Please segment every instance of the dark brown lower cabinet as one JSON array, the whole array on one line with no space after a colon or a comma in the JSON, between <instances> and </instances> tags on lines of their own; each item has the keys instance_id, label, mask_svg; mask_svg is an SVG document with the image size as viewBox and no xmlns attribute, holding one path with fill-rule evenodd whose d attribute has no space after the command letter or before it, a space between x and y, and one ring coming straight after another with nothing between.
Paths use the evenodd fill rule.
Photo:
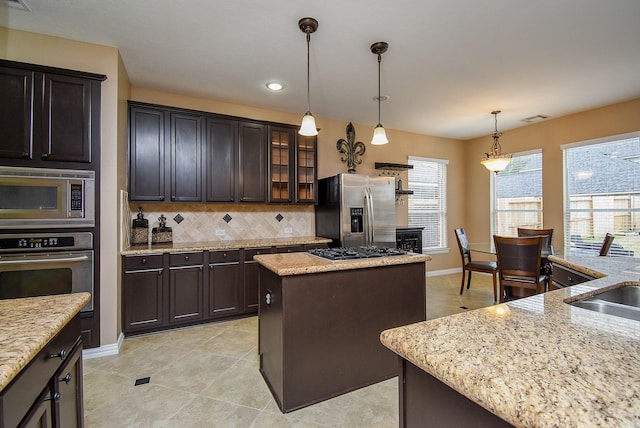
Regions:
<instances>
[{"instance_id":1,"label":"dark brown lower cabinet","mask_svg":"<svg viewBox=\"0 0 640 428\"><path fill-rule=\"evenodd\" d=\"M259 343L260 371L282 412L288 412L397 376L398 365L396 355L383 346L378 337L383 330L425 320L425 262L399 265L285 276L279 276L260 264Z\"/></svg>"},{"instance_id":2,"label":"dark brown lower cabinet","mask_svg":"<svg viewBox=\"0 0 640 428\"><path fill-rule=\"evenodd\" d=\"M243 309L243 293L240 258L240 250L221 250L209 252L209 317L213 318L217 318L241 313Z\"/></svg>"},{"instance_id":3,"label":"dark brown lower cabinet","mask_svg":"<svg viewBox=\"0 0 640 428\"><path fill-rule=\"evenodd\" d=\"M272 247L263 247L261 248L249 248L244 250L244 261L243 265L244 273L244 309L245 313L258 312L259 272L258 264L252 259L256 255L272 253Z\"/></svg>"},{"instance_id":4,"label":"dark brown lower cabinet","mask_svg":"<svg viewBox=\"0 0 640 428\"><path fill-rule=\"evenodd\" d=\"M403 358L399 358L400 362L399 388L400 400L400 428L420 428L428 426L439 427L460 427L493 428L512 427L512 425L490 412L450 387Z\"/></svg>"},{"instance_id":5,"label":"dark brown lower cabinet","mask_svg":"<svg viewBox=\"0 0 640 428\"><path fill-rule=\"evenodd\" d=\"M19 427L74 428L84 426L82 366L82 343L80 331L80 316L76 315L32 360L0 394L0 428Z\"/></svg>"},{"instance_id":6,"label":"dark brown lower cabinet","mask_svg":"<svg viewBox=\"0 0 640 428\"><path fill-rule=\"evenodd\" d=\"M203 252L192 252L189 253L170 254L169 281L169 323L181 323L193 321L198 321L204 319L204 295L203 272Z\"/></svg>"},{"instance_id":7,"label":"dark brown lower cabinet","mask_svg":"<svg viewBox=\"0 0 640 428\"><path fill-rule=\"evenodd\" d=\"M552 263L552 275L549 287L550 290L554 290L575 285L595 279L595 278L562 265L554 263Z\"/></svg>"},{"instance_id":8,"label":"dark brown lower cabinet","mask_svg":"<svg viewBox=\"0 0 640 428\"><path fill-rule=\"evenodd\" d=\"M130 256L124 257L123 265L124 271L122 284L123 290L123 330L127 332L150 329L163 326L165 322L163 299L164 294L163 280L164 276L163 255L145 255L143 256Z\"/></svg>"}]
</instances>

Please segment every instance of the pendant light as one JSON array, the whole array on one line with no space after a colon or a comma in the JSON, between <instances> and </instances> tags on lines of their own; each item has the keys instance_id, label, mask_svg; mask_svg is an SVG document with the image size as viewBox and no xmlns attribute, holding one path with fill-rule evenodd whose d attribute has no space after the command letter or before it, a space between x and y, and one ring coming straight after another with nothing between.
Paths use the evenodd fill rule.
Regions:
<instances>
[{"instance_id":1,"label":"pendant light","mask_svg":"<svg viewBox=\"0 0 640 428\"><path fill-rule=\"evenodd\" d=\"M492 135L493 141L490 152L485 154L481 162L487 169L497 174L499 172L505 169L511 161L511 155L503 155L501 152L501 147L499 143L499 139L503 134L498 132L497 127L497 115L502 111L498 110L490 113L494 115L495 125L495 130Z\"/></svg>"},{"instance_id":2,"label":"pendant light","mask_svg":"<svg viewBox=\"0 0 640 428\"><path fill-rule=\"evenodd\" d=\"M370 49L373 54L377 55L378 65L378 94L377 98L378 104L378 122L374 130L373 137L371 141L371 145L381 145L386 144L389 142L387 138L385 130L381 123L380 116L381 116L380 111L381 107L380 107L382 98L380 92L380 75L381 55L388 50L388 43L384 42L377 42L371 45Z\"/></svg>"},{"instance_id":3,"label":"pendant light","mask_svg":"<svg viewBox=\"0 0 640 428\"><path fill-rule=\"evenodd\" d=\"M307 17L299 20L298 25L301 30L306 34L307 50L307 110L304 116L303 116L299 134L305 136L316 136L318 132L316 127L315 120L310 110L310 74L309 67L310 57L309 53L310 49L310 35L316 31L318 27L318 21L313 18Z\"/></svg>"}]
</instances>

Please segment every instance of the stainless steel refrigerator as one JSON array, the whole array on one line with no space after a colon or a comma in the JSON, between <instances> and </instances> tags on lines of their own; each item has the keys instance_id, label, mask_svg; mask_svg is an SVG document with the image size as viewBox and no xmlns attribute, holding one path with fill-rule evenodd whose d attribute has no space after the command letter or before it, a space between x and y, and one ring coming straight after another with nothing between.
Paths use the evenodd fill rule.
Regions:
<instances>
[{"instance_id":1,"label":"stainless steel refrigerator","mask_svg":"<svg viewBox=\"0 0 640 428\"><path fill-rule=\"evenodd\" d=\"M350 247L368 245L387 247L396 247L395 177L369 176L357 174L339 174L332 177L318 179L318 204L316 208L316 235L332 239L332 246Z\"/></svg>"}]
</instances>

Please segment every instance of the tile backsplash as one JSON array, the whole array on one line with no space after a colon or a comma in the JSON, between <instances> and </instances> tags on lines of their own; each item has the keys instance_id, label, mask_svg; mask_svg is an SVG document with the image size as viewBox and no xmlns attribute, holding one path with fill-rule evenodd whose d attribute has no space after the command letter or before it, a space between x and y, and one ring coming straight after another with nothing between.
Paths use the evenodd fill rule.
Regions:
<instances>
[{"instance_id":1,"label":"tile backsplash","mask_svg":"<svg viewBox=\"0 0 640 428\"><path fill-rule=\"evenodd\" d=\"M172 227L173 243L203 242L207 241L276 238L315 236L315 223L314 206L301 205L231 204L151 204L129 203L127 235L131 233L132 220L137 217L138 207L142 207L144 216L148 221L150 234L152 228L159 225L158 219L163 214L166 218L166 226Z\"/></svg>"}]
</instances>

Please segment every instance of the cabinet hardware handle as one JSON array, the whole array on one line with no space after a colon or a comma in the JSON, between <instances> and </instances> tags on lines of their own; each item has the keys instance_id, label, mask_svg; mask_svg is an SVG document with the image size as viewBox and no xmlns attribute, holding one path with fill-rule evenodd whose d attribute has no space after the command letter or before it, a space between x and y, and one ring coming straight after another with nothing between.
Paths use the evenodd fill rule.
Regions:
<instances>
[{"instance_id":1,"label":"cabinet hardware handle","mask_svg":"<svg viewBox=\"0 0 640 428\"><path fill-rule=\"evenodd\" d=\"M270 290L268 290L265 295L265 304L270 307L272 302L272 294Z\"/></svg>"},{"instance_id":2,"label":"cabinet hardware handle","mask_svg":"<svg viewBox=\"0 0 640 428\"><path fill-rule=\"evenodd\" d=\"M45 160L49 158L50 154L51 153L42 153L41 156L42 159Z\"/></svg>"},{"instance_id":3,"label":"cabinet hardware handle","mask_svg":"<svg viewBox=\"0 0 640 428\"><path fill-rule=\"evenodd\" d=\"M72 378L71 373L67 373L67 374L64 378L60 378L59 381L64 382L67 384L69 384L71 382Z\"/></svg>"},{"instance_id":4,"label":"cabinet hardware handle","mask_svg":"<svg viewBox=\"0 0 640 428\"><path fill-rule=\"evenodd\" d=\"M171 196L171 200L174 201L176 200L176 196Z\"/></svg>"},{"instance_id":5,"label":"cabinet hardware handle","mask_svg":"<svg viewBox=\"0 0 640 428\"><path fill-rule=\"evenodd\" d=\"M148 259L144 258L141 260L141 264L146 264L147 262L147 260Z\"/></svg>"},{"instance_id":6,"label":"cabinet hardware handle","mask_svg":"<svg viewBox=\"0 0 640 428\"><path fill-rule=\"evenodd\" d=\"M189 256L187 255L186 254L184 258L186 262L187 261L189 260Z\"/></svg>"},{"instance_id":7,"label":"cabinet hardware handle","mask_svg":"<svg viewBox=\"0 0 640 428\"><path fill-rule=\"evenodd\" d=\"M28 159L30 158L30 153L28 152L23 152L22 155L23 158Z\"/></svg>"},{"instance_id":8,"label":"cabinet hardware handle","mask_svg":"<svg viewBox=\"0 0 640 428\"><path fill-rule=\"evenodd\" d=\"M51 396L44 398L44 401L52 401L57 402L60 398L60 394L58 391Z\"/></svg>"},{"instance_id":9,"label":"cabinet hardware handle","mask_svg":"<svg viewBox=\"0 0 640 428\"><path fill-rule=\"evenodd\" d=\"M164 199L164 196L160 196L159 199L160 201L164 201L165 197Z\"/></svg>"},{"instance_id":10,"label":"cabinet hardware handle","mask_svg":"<svg viewBox=\"0 0 640 428\"><path fill-rule=\"evenodd\" d=\"M223 258L226 258L227 257L227 253L223 253Z\"/></svg>"},{"instance_id":11,"label":"cabinet hardware handle","mask_svg":"<svg viewBox=\"0 0 640 428\"><path fill-rule=\"evenodd\" d=\"M64 349L63 349L58 352L60 353L55 354L51 354L50 353L49 358L59 358L62 360L64 360L65 359L67 355L67 351Z\"/></svg>"}]
</instances>

